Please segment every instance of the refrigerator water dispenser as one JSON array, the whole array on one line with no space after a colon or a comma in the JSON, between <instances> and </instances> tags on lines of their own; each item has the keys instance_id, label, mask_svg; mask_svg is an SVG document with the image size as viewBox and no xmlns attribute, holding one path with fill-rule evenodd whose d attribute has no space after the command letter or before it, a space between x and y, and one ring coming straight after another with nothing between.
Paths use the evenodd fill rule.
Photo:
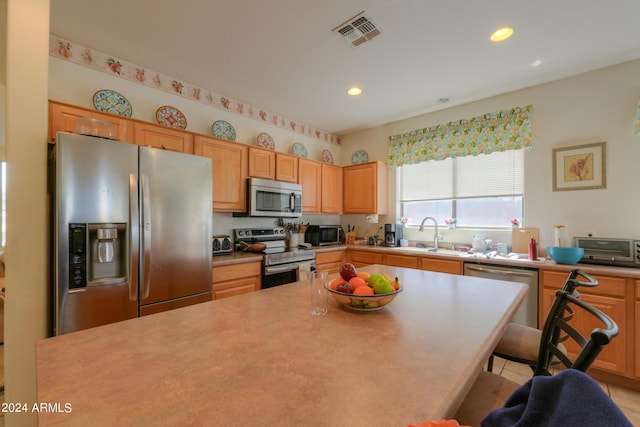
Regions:
<instances>
[{"instance_id":1,"label":"refrigerator water dispenser","mask_svg":"<svg viewBox=\"0 0 640 427\"><path fill-rule=\"evenodd\" d=\"M127 273L126 262L127 258L126 231L126 224L117 224L109 223L107 224L89 224L89 255L88 253L89 268L88 275L89 285L113 284L127 281Z\"/></svg>"}]
</instances>

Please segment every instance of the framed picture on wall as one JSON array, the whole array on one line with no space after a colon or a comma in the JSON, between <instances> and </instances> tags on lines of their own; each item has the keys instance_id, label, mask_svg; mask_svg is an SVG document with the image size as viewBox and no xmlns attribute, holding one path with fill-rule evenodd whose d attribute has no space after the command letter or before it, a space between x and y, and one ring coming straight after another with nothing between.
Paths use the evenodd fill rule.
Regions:
<instances>
[{"instance_id":1,"label":"framed picture on wall","mask_svg":"<svg viewBox=\"0 0 640 427\"><path fill-rule=\"evenodd\" d=\"M606 167L605 142L566 147L553 149L553 191L598 189L602 189L606 188Z\"/></svg>"}]
</instances>

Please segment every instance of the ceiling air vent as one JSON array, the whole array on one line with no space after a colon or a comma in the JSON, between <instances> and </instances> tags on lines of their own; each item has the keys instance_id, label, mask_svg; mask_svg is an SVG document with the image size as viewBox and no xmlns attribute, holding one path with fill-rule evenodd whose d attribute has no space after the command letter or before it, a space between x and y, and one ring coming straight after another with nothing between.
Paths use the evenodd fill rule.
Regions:
<instances>
[{"instance_id":1,"label":"ceiling air vent","mask_svg":"<svg viewBox=\"0 0 640 427\"><path fill-rule=\"evenodd\" d=\"M364 11L359 14L349 19L332 30L332 31L336 32L349 43L354 47L356 47L372 39L381 33L380 31L376 26L368 17L364 16Z\"/></svg>"}]
</instances>

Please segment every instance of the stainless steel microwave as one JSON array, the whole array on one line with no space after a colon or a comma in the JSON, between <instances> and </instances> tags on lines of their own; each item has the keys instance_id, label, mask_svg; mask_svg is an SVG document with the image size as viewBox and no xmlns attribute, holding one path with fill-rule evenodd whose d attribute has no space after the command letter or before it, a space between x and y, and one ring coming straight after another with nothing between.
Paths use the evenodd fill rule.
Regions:
<instances>
[{"instance_id":1,"label":"stainless steel microwave","mask_svg":"<svg viewBox=\"0 0 640 427\"><path fill-rule=\"evenodd\" d=\"M341 226L337 225L310 225L305 232L305 242L315 246L336 245L342 243L343 239L343 230Z\"/></svg>"},{"instance_id":2,"label":"stainless steel microwave","mask_svg":"<svg viewBox=\"0 0 640 427\"><path fill-rule=\"evenodd\" d=\"M247 184L248 198L248 215L258 217L276 217L293 218L302 216L302 186L298 184L279 181L254 178L249 178Z\"/></svg>"}]
</instances>

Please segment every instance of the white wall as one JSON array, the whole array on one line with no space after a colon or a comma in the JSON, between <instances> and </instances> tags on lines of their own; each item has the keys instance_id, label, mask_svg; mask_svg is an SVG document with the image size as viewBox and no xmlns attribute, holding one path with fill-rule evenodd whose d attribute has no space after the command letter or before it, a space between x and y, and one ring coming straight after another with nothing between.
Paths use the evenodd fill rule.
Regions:
<instances>
[{"instance_id":1,"label":"white wall","mask_svg":"<svg viewBox=\"0 0 640 427\"><path fill-rule=\"evenodd\" d=\"M605 237L640 237L640 225L637 214L640 210L640 199L635 177L640 157L640 137L633 137L633 123L640 93L640 60L630 62L464 105L384 125L365 131L342 137L342 162L346 164L353 152L359 149L368 150L371 160L386 160L388 152L387 136L419 128L432 126L516 106L533 104L532 125L534 147L525 154L525 226L540 227L542 245L550 244L553 224L566 224L568 236L584 235L588 230ZM606 141L606 161L607 189L552 192L552 148ZM390 168L390 213L379 222L394 222L397 218L395 210L395 179L394 168ZM343 222L359 223L365 226L362 218L344 218ZM458 242L462 237L445 233L445 240ZM409 233L417 239L426 240L431 239L431 233L419 235ZM504 237L488 236L501 240L507 239L508 233ZM488 170L486 179L492 179Z\"/></svg>"},{"instance_id":2,"label":"white wall","mask_svg":"<svg viewBox=\"0 0 640 427\"><path fill-rule=\"evenodd\" d=\"M133 118L155 123L155 112L159 106L168 105L176 107L184 113L187 119L187 130L211 136L211 125L217 120L225 120L232 124L236 130L238 142L255 145L258 132L268 132L273 138L278 152L290 152L293 142L300 142L305 145L310 159L320 160L322 150L328 149L333 155L337 165L341 160L341 146L290 132L285 129L238 115L224 110L209 106L123 79L74 64L54 57L49 57L49 99L63 102L87 108L94 109L92 102L93 93L101 89L113 89L124 95L132 103ZM214 234L230 234L234 228L267 227L277 224L275 219L243 218L235 218L226 213L214 213ZM306 215L299 219L295 219L296 224L302 221L316 224L339 224L339 217L335 215Z\"/></svg>"},{"instance_id":3,"label":"white wall","mask_svg":"<svg viewBox=\"0 0 640 427\"><path fill-rule=\"evenodd\" d=\"M5 333L4 356L5 402L21 402L31 407L37 400L35 358L35 342L47 336L47 275L48 269L46 203L46 153L45 144L47 137L47 60L49 24L49 0L9 0L7 8L6 138L8 171L7 188L7 227ZM28 426L37 425L37 412L18 413L9 411L4 417L4 426Z\"/></svg>"}]
</instances>

